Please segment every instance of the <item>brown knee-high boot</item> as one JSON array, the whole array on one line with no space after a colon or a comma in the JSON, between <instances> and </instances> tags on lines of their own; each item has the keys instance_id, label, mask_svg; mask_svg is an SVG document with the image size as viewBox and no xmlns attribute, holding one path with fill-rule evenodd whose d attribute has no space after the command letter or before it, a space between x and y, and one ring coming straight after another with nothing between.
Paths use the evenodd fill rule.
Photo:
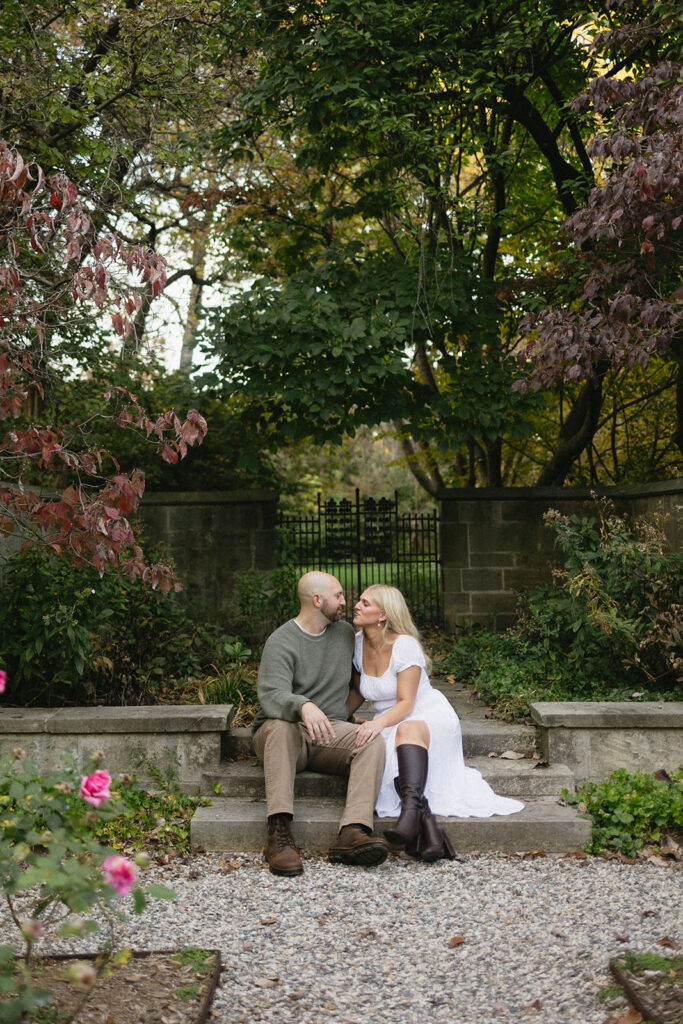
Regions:
<instances>
[{"instance_id":1,"label":"brown knee-high boot","mask_svg":"<svg viewBox=\"0 0 683 1024\"><path fill-rule=\"evenodd\" d=\"M405 743L397 747L397 753L399 774L394 783L401 798L401 812L395 828L385 830L385 838L394 846L402 848L414 841L420 832L421 823L422 799L428 771L428 751L420 745Z\"/></svg>"}]
</instances>

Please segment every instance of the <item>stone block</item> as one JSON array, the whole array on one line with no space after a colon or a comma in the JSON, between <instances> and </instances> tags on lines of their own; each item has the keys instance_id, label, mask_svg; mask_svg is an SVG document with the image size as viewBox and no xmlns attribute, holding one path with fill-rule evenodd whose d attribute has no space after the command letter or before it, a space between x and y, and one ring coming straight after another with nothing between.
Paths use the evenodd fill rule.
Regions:
<instances>
[{"instance_id":1,"label":"stone block","mask_svg":"<svg viewBox=\"0 0 683 1024\"><path fill-rule=\"evenodd\" d=\"M517 595L501 591L497 592L479 593L475 592L471 593L471 612L478 616L483 623L486 621L485 617L495 617L501 614L514 614L517 604Z\"/></svg>"},{"instance_id":2,"label":"stone block","mask_svg":"<svg viewBox=\"0 0 683 1024\"><path fill-rule=\"evenodd\" d=\"M467 501L458 501L458 520L462 523L495 523L500 521L500 502L491 500L483 500Z\"/></svg>"},{"instance_id":3,"label":"stone block","mask_svg":"<svg viewBox=\"0 0 683 1024\"><path fill-rule=\"evenodd\" d=\"M651 773L662 768L670 772L676 771L683 761L683 729L567 729L558 727L544 730L541 741L544 758L552 763L561 761L571 769L577 782L588 781L601 782L616 768L624 768L631 772L639 770Z\"/></svg>"},{"instance_id":4,"label":"stone block","mask_svg":"<svg viewBox=\"0 0 683 1024\"><path fill-rule=\"evenodd\" d=\"M0 711L0 733L22 734L41 733L47 732L49 721L58 713L58 709L43 709L3 707Z\"/></svg>"},{"instance_id":5,"label":"stone block","mask_svg":"<svg viewBox=\"0 0 683 1024\"><path fill-rule=\"evenodd\" d=\"M466 569L462 570L462 582L463 590L471 592L478 591L503 591L503 571L500 569L490 569Z\"/></svg>"},{"instance_id":6,"label":"stone block","mask_svg":"<svg viewBox=\"0 0 683 1024\"><path fill-rule=\"evenodd\" d=\"M543 581L543 576L537 569L516 567L512 568L504 568L503 575L504 582L503 587L506 591L511 590L517 591L534 589L539 583Z\"/></svg>"},{"instance_id":7,"label":"stone block","mask_svg":"<svg viewBox=\"0 0 683 1024\"><path fill-rule=\"evenodd\" d=\"M471 524L469 528L470 546L470 551L499 552L515 552L526 548L525 533L516 523L503 523L489 524L479 521Z\"/></svg>"},{"instance_id":8,"label":"stone block","mask_svg":"<svg viewBox=\"0 0 683 1024\"><path fill-rule=\"evenodd\" d=\"M49 719L47 731L51 733L72 733L85 734L121 733L126 735L140 733L186 733L221 732L228 728L233 715L233 705L153 705L147 706L65 708L57 710Z\"/></svg>"},{"instance_id":9,"label":"stone block","mask_svg":"<svg viewBox=\"0 0 683 1024\"><path fill-rule=\"evenodd\" d=\"M503 522L514 521L529 525L535 522L542 524L542 517L549 506L545 501L536 501L529 499L523 500L518 499L500 502L501 513L500 517Z\"/></svg>"},{"instance_id":10,"label":"stone block","mask_svg":"<svg viewBox=\"0 0 683 1024\"><path fill-rule=\"evenodd\" d=\"M491 567L506 568L514 566L514 554L507 552L472 552L469 557L469 564L471 568L486 567Z\"/></svg>"},{"instance_id":11,"label":"stone block","mask_svg":"<svg viewBox=\"0 0 683 1024\"><path fill-rule=\"evenodd\" d=\"M449 568L443 568L442 575L444 592L455 594L463 593L462 580L462 570L458 568Z\"/></svg>"},{"instance_id":12,"label":"stone block","mask_svg":"<svg viewBox=\"0 0 683 1024\"><path fill-rule=\"evenodd\" d=\"M460 593L451 593L447 592L444 596L444 611L453 614L468 613L472 610L471 603L471 595Z\"/></svg>"},{"instance_id":13,"label":"stone block","mask_svg":"<svg viewBox=\"0 0 683 1024\"><path fill-rule=\"evenodd\" d=\"M464 567L469 566L469 539L467 526L446 524L441 523L440 540L441 560L443 566Z\"/></svg>"}]
</instances>

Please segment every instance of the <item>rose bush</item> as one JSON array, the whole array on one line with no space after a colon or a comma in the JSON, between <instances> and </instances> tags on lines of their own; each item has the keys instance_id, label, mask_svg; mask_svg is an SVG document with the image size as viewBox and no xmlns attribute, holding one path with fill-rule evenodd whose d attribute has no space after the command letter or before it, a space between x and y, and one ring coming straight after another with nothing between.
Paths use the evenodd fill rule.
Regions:
<instances>
[{"instance_id":1,"label":"rose bush","mask_svg":"<svg viewBox=\"0 0 683 1024\"><path fill-rule=\"evenodd\" d=\"M105 923L104 941L94 966L87 964L88 984L73 972L72 980L87 996L96 981L91 975L104 969L114 956L114 926L122 915L117 905L122 895L131 894L135 914L143 911L149 897L172 898L175 894L165 887L152 885L143 890L137 883L137 867L124 857L101 845L94 837L95 829L121 813L121 802L110 796L110 774L99 766L102 755L96 755L88 773L83 771L69 758L61 770L44 772L17 747L11 755L0 756L0 884L16 930L16 943L0 945L0 1024L14 1024L34 1020L40 1009L52 1000L52 993L33 984L32 977L36 943L56 939L80 938L100 931L102 919Z\"/></svg>"}]
</instances>

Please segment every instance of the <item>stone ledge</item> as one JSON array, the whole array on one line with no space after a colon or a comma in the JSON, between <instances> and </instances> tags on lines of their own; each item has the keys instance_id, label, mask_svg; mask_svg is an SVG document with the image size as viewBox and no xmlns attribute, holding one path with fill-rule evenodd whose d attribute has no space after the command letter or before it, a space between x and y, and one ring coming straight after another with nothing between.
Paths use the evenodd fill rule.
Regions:
<instances>
[{"instance_id":1,"label":"stone ledge","mask_svg":"<svg viewBox=\"0 0 683 1024\"><path fill-rule=\"evenodd\" d=\"M543 758L551 763L565 763L571 770L577 783L586 781L601 782L615 769L623 768L631 772L638 770L651 773L661 768L673 773L683 762L683 702L649 702L641 705L628 702L539 702L532 705L532 717L538 725Z\"/></svg>"},{"instance_id":2,"label":"stone ledge","mask_svg":"<svg viewBox=\"0 0 683 1024\"><path fill-rule=\"evenodd\" d=\"M499 500L503 501L524 499L544 502L550 501L582 501L591 500L594 494L617 500L622 497L634 498L643 497L654 497L683 494L683 479L672 479L652 483L621 486L598 486L590 488L574 487L509 487L495 488L491 487L473 488L440 488L436 495L438 501L482 501Z\"/></svg>"},{"instance_id":3,"label":"stone ledge","mask_svg":"<svg viewBox=\"0 0 683 1024\"><path fill-rule=\"evenodd\" d=\"M639 728L656 729L683 729L683 702L649 702L645 703L621 702L537 702L531 704L531 714L534 721L539 725L546 728L558 727L580 729L635 729Z\"/></svg>"},{"instance_id":4,"label":"stone ledge","mask_svg":"<svg viewBox=\"0 0 683 1024\"><path fill-rule=\"evenodd\" d=\"M227 491L177 491L173 492L151 491L146 491L141 500L141 507L149 507L153 505L195 505L200 506L214 504L226 505L277 502L279 495L277 491L265 490L245 490Z\"/></svg>"},{"instance_id":5,"label":"stone ledge","mask_svg":"<svg viewBox=\"0 0 683 1024\"><path fill-rule=\"evenodd\" d=\"M60 708L56 709L22 708L0 708L0 733L23 734L45 733L54 734L77 734L81 735L102 734L184 733L223 732L228 729L234 713L232 705L144 705L134 706Z\"/></svg>"}]
</instances>

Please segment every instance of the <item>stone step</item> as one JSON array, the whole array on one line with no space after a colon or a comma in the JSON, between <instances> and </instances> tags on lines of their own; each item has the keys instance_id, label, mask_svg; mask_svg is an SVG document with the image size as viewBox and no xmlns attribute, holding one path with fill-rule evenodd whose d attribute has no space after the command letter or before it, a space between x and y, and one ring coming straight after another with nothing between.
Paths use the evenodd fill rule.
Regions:
<instances>
[{"instance_id":1,"label":"stone step","mask_svg":"<svg viewBox=\"0 0 683 1024\"><path fill-rule=\"evenodd\" d=\"M461 717L464 756L468 759L475 757L486 757L490 753L500 754L509 750L524 754L533 754L536 749L537 733L533 726L510 723L477 715L470 717ZM254 753L250 729L246 727L234 728L226 737L225 752L228 757Z\"/></svg>"},{"instance_id":2,"label":"stone step","mask_svg":"<svg viewBox=\"0 0 683 1024\"><path fill-rule=\"evenodd\" d=\"M498 795L517 797L524 800L542 796L558 796L564 788L574 790L574 779L569 769L562 765L551 765L545 768L534 768L537 761L528 759L516 760L482 757L468 758L468 765L479 770ZM202 772L202 794L212 796L252 798L263 799L265 795L265 781L262 767L251 760L224 761L218 768ZM295 799L307 799L344 798L348 780L344 777L305 771L297 774L295 781Z\"/></svg>"},{"instance_id":3,"label":"stone step","mask_svg":"<svg viewBox=\"0 0 683 1024\"><path fill-rule=\"evenodd\" d=\"M555 797L542 797L528 802L521 812L508 816L483 819L471 818L445 818L439 820L457 852L526 852L543 850L547 853L565 853L581 849L589 840L591 829L590 821L573 808L562 805ZM211 850L243 852L262 849L265 843L266 817L265 803L258 799L214 797L211 805L197 809L191 823L191 841L193 846ZM336 837L343 804L341 800L298 800L292 829L295 840L305 851L325 851ZM376 831L380 833L395 823L395 818L374 819Z\"/></svg>"}]
</instances>

